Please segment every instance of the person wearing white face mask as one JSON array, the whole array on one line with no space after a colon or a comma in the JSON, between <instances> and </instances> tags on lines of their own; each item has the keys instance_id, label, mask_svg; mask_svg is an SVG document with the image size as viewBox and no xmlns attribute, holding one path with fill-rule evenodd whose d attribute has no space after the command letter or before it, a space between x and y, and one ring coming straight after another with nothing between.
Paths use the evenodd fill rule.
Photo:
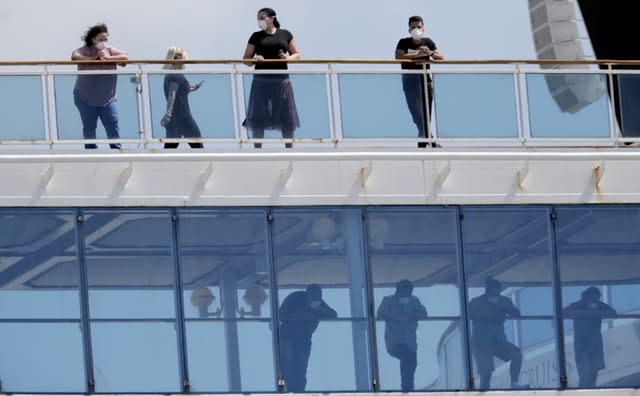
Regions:
<instances>
[{"instance_id":1,"label":"person wearing white face mask","mask_svg":"<svg viewBox=\"0 0 640 396\"><path fill-rule=\"evenodd\" d=\"M288 74L255 74L251 86L247 108L246 119L242 125L251 130L253 139L263 139L265 129L280 129L283 139L293 139L295 130L299 127L300 123L292 86ZM242 59L251 60L247 65L255 65L255 70L287 70L288 66L285 61L299 59L300 55L294 37L288 30L280 28L280 24L273 9L269 8L263 8L257 13L259 31L254 32L250 37ZM262 142L254 142L254 147L260 149ZM292 142L285 142L285 148L292 148ZM266 60L280 60L283 62L262 62Z\"/></svg>"},{"instance_id":2,"label":"person wearing white face mask","mask_svg":"<svg viewBox=\"0 0 640 396\"><path fill-rule=\"evenodd\" d=\"M480 390L490 389L491 376L494 369L494 356L504 361L510 361L511 388L515 389L529 387L518 384L518 380L522 364L522 354L520 348L508 341L505 333L504 326L506 319L520 317L520 311L513 303L511 299L501 295L502 286L500 282L489 276L485 281L485 293L471 300L469 304L469 310L472 326L471 347L476 363L476 368L480 376Z\"/></svg>"},{"instance_id":3,"label":"person wearing white face mask","mask_svg":"<svg viewBox=\"0 0 640 396\"><path fill-rule=\"evenodd\" d=\"M161 124L166 130L166 138L201 138L201 133L199 128L191 113L188 96L192 92L200 88L204 81L194 84L190 84L185 75L181 74L165 74L163 87L165 96L167 102L166 112L161 120ZM167 52L166 57L167 60L188 60L188 55L184 49L177 47L170 47ZM184 69L184 63L166 64L163 68L169 70L180 70ZM170 143L168 142L164 144L164 149L170 149L177 148L180 143ZM203 148L203 144L199 142L189 142L190 148Z\"/></svg>"},{"instance_id":4,"label":"person wearing white face mask","mask_svg":"<svg viewBox=\"0 0 640 396\"><path fill-rule=\"evenodd\" d=\"M282 303L279 310L280 320L280 346L286 391L291 392L303 392L306 387L306 373L311 350L312 336L319 324L319 320L337 319L337 312L328 305L322 298L322 290L318 284L311 284L303 291L296 291L288 295Z\"/></svg>"},{"instance_id":5,"label":"person wearing white face mask","mask_svg":"<svg viewBox=\"0 0 640 396\"><path fill-rule=\"evenodd\" d=\"M444 56L437 48L435 43L430 37L424 37L424 24L423 19L419 16L413 16L409 18L409 33L412 36L400 39L396 47L395 58L399 60L423 61L436 60L443 60ZM403 89L408 107L413 120L418 130L418 138L427 138L428 122L425 116L425 100L424 96L425 90L424 77L420 74L402 74L402 81ZM427 87L429 115L429 120L431 117L431 111L433 99L433 88L431 76L427 75ZM407 70L418 70L429 69L429 64L408 63L402 63L401 68ZM427 147L429 142L419 142L417 147Z\"/></svg>"},{"instance_id":6,"label":"person wearing white face mask","mask_svg":"<svg viewBox=\"0 0 640 396\"><path fill-rule=\"evenodd\" d=\"M414 390L414 377L417 366L417 341L416 334L419 320L425 320L428 316L427 311L418 298L412 295L414 284L407 279L396 282L396 290L394 294L384 297L377 311L377 319L385 321L385 345L388 353L400 361L401 390L407 392Z\"/></svg>"},{"instance_id":7,"label":"person wearing white face mask","mask_svg":"<svg viewBox=\"0 0 640 396\"><path fill-rule=\"evenodd\" d=\"M605 368L604 347L601 331L603 318L614 318L617 314L616 310L607 304L601 301L601 293L598 288L592 286L582 292L582 298L566 307L563 311L564 319L573 319L574 339L573 344L576 366L579 378L578 387L583 388L591 388L596 386L598 371Z\"/></svg>"},{"instance_id":8,"label":"person wearing white face mask","mask_svg":"<svg viewBox=\"0 0 640 396\"><path fill-rule=\"evenodd\" d=\"M117 74L91 75L78 75L73 93L74 97L74 102L79 111L83 127L83 133L84 139L96 139L97 119L101 120L109 139L119 139L118 113L116 103ZM109 33L106 24L99 24L89 28L83 38L85 45L73 51L71 59L75 61L127 61L128 57L126 53L108 44ZM78 64L78 70L116 70L116 63L101 63L97 62L93 64ZM117 149L122 146L118 143L111 143L109 147ZM95 144L85 144L85 148L90 149L98 148Z\"/></svg>"}]
</instances>

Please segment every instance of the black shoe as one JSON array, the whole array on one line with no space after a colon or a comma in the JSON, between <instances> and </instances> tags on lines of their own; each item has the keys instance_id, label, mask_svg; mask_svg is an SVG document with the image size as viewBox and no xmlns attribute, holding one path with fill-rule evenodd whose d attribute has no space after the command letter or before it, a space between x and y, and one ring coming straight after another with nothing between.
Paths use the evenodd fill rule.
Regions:
<instances>
[{"instance_id":1,"label":"black shoe","mask_svg":"<svg viewBox=\"0 0 640 396\"><path fill-rule=\"evenodd\" d=\"M288 148L289 149L293 147L293 143L285 143L285 148Z\"/></svg>"},{"instance_id":2,"label":"black shoe","mask_svg":"<svg viewBox=\"0 0 640 396\"><path fill-rule=\"evenodd\" d=\"M424 148L429 147L429 143L427 142L418 142L417 145L418 148Z\"/></svg>"},{"instance_id":3,"label":"black shoe","mask_svg":"<svg viewBox=\"0 0 640 396\"><path fill-rule=\"evenodd\" d=\"M256 148L257 149L262 148L262 143L254 143L254 148Z\"/></svg>"}]
</instances>

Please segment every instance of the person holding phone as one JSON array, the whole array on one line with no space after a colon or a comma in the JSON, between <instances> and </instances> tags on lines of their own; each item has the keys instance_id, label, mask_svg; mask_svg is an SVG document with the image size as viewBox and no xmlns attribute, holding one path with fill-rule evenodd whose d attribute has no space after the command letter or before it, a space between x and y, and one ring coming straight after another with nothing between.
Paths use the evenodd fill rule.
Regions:
<instances>
[{"instance_id":1,"label":"person holding phone","mask_svg":"<svg viewBox=\"0 0 640 396\"><path fill-rule=\"evenodd\" d=\"M300 123L292 86L289 75L284 74L255 74L252 81L244 126L251 130L253 139L263 139L265 129L276 129L280 130L284 139L293 139L295 129L299 127ZM255 70L288 70L286 61L299 59L300 55L294 37L288 30L280 28L280 24L274 10L270 8L263 8L258 11L257 17L260 30L253 33L250 37L242 59L251 60L246 64L255 65ZM285 142L285 148L292 148L292 142ZM262 142L256 142L253 147L260 148ZM262 62L266 60L280 60L283 62Z\"/></svg>"}]
</instances>

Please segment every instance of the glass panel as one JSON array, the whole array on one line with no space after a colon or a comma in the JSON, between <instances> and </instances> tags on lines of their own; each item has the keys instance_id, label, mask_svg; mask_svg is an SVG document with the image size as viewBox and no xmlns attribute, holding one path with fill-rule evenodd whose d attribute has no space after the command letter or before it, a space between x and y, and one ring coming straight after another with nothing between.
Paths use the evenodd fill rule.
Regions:
<instances>
[{"instance_id":1,"label":"glass panel","mask_svg":"<svg viewBox=\"0 0 640 396\"><path fill-rule=\"evenodd\" d=\"M622 135L625 137L640 137L640 114L637 110L640 106L640 75L636 74L622 74L617 76L619 87L619 104L621 116L621 121Z\"/></svg>"},{"instance_id":2,"label":"glass panel","mask_svg":"<svg viewBox=\"0 0 640 396\"><path fill-rule=\"evenodd\" d=\"M184 292L184 309L187 320L186 337L191 389L200 392L268 392L277 390L271 315L269 264L267 245L267 213L263 210L227 210L213 211L181 210L179 228L181 272Z\"/></svg>"},{"instance_id":3,"label":"glass panel","mask_svg":"<svg viewBox=\"0 0 640 396\"><path fill-rule=\"evenodd\" d=\"M608 98L606 94L606 77L602 75L580 74L527 74L526 78L529 109L530 132L532 137L571 138L599 137L606 138L610 137Z\"/></svg>"},{"instance_id":4,"label":"glass panel","mask_svg":"<svg viewBox=\"0 0 640 396\"><path fill-rule=\"evenodd\" d=\"M314 139L322 138L327 140L331 136L329 119L326 78L325 74L290 74L289 79L292 86L295 106L297 110L300 127L295 130L293 138ZM245 74L243 79L245 102L245 107L247 114L251 96L251 90L254 85L254 75ZM268 100L270 94L269 87L274 85L280 88L280 84L269 81L264 85L256 85L256 98L260 98L260 92L264 93ZM270 132L268 128L264 138L282 138L280 130ZM268 116L257 110L257 118ZM250 127L247 133L249 138L253 137ZM282 100L281 106L287 105L286 99ZM264 74L257 78L264 80ZM253 102L258 106L260 102Z\"/></svg>"},{"instance_id":5,"label":"glass panel","mask_svg":"<svg viewBox=\"0 0 640 396\"><path fill-rule=\"evenodd\" d=\"M241 387L245 392L276 391L274 376L273 337L270 323L265 320L258 322L254 320L245 319L236 321L229 320L221 321L187 321L186 327L187 337L187 351L191 389L195 392L229 392L236 386L230 380L234 377L228 375L229 362L234 361L230 345L224 342L230 336L231 332L237 333L237 338L242 341L237 346L237 354L241 357L239 363L239 371Z\"/></svg>"},{"instance_id":6,"label":"glass panel","mask_svg":"<svg viewBox=\"0 0 640 396\"><path fill-rule=\"evenodd\" d=\"M427 209L373 208L369 211L368 238L374 290L374 305L377 311L378 347L378 360L381 389L391 391L462 389L468 382L464 374L465 361L460 334L460 309L457 243L458 239L457 213L455 209ZM449 373L445 370L454 367L456 373Z\"/></svg>"},{"instance_id":7,"label":"glass panel","mask_svg":"<svg viewBox=\"0 0 640 396\"><path fill-rule=\"evenodd\" d=\"M235 128L230 76L223 74L174 74L160 75L154 74L149 76L149 87L152 118L153 138L160 138L168 137L165 128L161 126L160 122L167 110L167 103L164 90L165 78L169 81L183 81L182 84L196 84L202 82L199 89L191 92L188 96L187 106L183 107L179 99L174 105L175 118L186 116L188 121L188 111L190 107L190 113L195 121L203 138L235 138ZM190 134L192 129L184 120L184 130L177 131L187 137L194 137ZM183 136L172 136L177 139Z\"/></svg>"},{"instance_id":8,"label":"glass panel","mask_svg":"<svg viewBox=\"0 0 640 396\"><path fill-rule=\"evenodd\" d=\"M112 209L103 211L85 211L85 249L89 295L90 314L92 319L103 318L119 319L130 318L134 319L149 318L173 318L175 314L174 287L174 276L171 247L172 243L172 225L169 211L154 210L136 211L117 211Z\"/></svg>"},{"instance_id":9,"label":"glass panel","mask_svg":"<svg viewBox=\"0 0 640 396\"><path fill-rule=\"evenodd\" d=\"M83 139L83 126L78 109L74 103L74 87L78 76L58 75L54 78L58 138L68 140ZM119 131L119 138L124 139L136 139L140 138L138 118L138 101L136 78L134 74L122 74L117 76L116 101ZM108 139L103 125L99 120L96 135L97 139ZM104 77L104 75L96 75L96 77Z\"/></svg>"},{"instance_id":10,"label":"glass panel","mask_svg":"<svg viewBox=\"0 0 640 396\"><path fill-rule=\"evenodd\" d=\"M84 212L85 251L89 292L89 307L92 324L92 344L97 392L176 392L182 390L178 358L178 344L175 326L174 272L172 253L172 228L171 213L167 210L88 210ZM99 319L119 320L105 323ZM135 320L156 319L142 323ZM157 319L167 319L160 323Z\"/></svg>"},{"instance_id":11,"label":"glass panel","mask_svg":"<svg viewBox=\"0 0 640 396\"><path fill-rule=\"evenodd\" d=\"M71 211L1 210L0 215L0 281L0 317L6 319L71 319L80 317L79 296L79 269L77 261L75 214Z\"/></svg>"},{"instance_id":12,"label":"glass panel","mask_svg":"<svg viewBox=\"0 0 640 396\"><path fill-rule=\"evenodd\" d=\"M640 269L637 264L640 260L640 210L636 207L608 207L583 206L558 208L558 258L562 283L565 326L566 361L569 386L582 388L601 387L636 387L640 385L640 341L637 330L639 325L637 289L640 284Z\"/></svg>"},{"instance_id":13,"label":"glass panel","mask_svg":"<svg viewBox=\"0 0 640 396\"><path fill-rule=\"evenodd\" d=\"M356 208L343 209L279 209L274 211L274 245L277 274L280 326L280 358L287 391L371 391L370 341L367 317L366 285L367 279L364 263L361 211ZM336 351L340 351L340 358L336 359Z\"/></svg>"},{"instance_id":14,"label":"glass panel","mask_svg":"<svg viewBox=\"0 0 640 396\"><path fill-rule=\"evenodd\" d=\"M340 74L339 79L339 88L342 123L342 133L345 138L416 138L418 134L418 129L412 120L402 88L402 74Z\"/></svg>"},{"instance_id":15,"label":"glass panel","mask_svg":"<svg viewBox=\"0 0 640 396\"><path fill-rule=\"evenodd\" d=\"M67 210L12 210L2 209L0 213L0 333L0 377L3 392L86 392L86 385L80 326L79 268L77 258L75 212ZM41 320L51 321L47 323L38 322Z\"/></svg>"},{"instance_id":16,"label":"glass panel","mask_svg":"<svg viewBox=\"0 0 640 396\"><path fill-rule=\"evenodd\" d=\"M541 370L547 370L557 366L556 342L553 329L552 254L550 239L550 213L548 208L489 208L471 207L464 210L463 231L465 266L469 300L468 310L470 319L472 360L476 377L475 382L482 389L554 388L558 386L558 377L555 373L543 374Z\"/></svg>"},{"instance_id":17,"label":"glass panel","mask_svg":"<svg viewBox=\"0 0 640 396\"><path fill-rule=\"evenodd\" d=\"M12 76L6 75L0 77L0 91L4 94L0 96L0 118L2 121L2 129L0 129L0 135L3 140L41 140L46 139L43 106L42 81L40 76Z\"/></svg>"},{"instance_id":18,"label":"glass panel","mask_svg":"<svg viewBox=\"0 0 640 396\"><path fill-rule=\"evenodd\" d=\"M480 138L518 138L518 128L514 80L511 74L438 74L434 74L435 108L438 137L449 138L463 137Z\"/></svg>"},{"instance_id":19,"label":"glass panel","mask_svg":"<svg viewBox=\"0 0 640 396\"><path fill-rule=\"evenodd\" d=\"M10 393L24 392L28 393L35 392L49 393L54 392L62 393L66 392L81 393L86 391L86 384L81 332L79 322L73 323L17 323L3 322L0 326L0 349L2 353L0 360L0 371L2 383L2 391Z\"/></svg>"},{"instance_id":20,"label":"glass panel","mask_svg":"<svg viewBox=\"0 0 640 396\"><path fill-rule=\"evenodd\" d=\"M130 321L126 322L99 323L93 322L91 326L92 343L94 363L95 391L100 393L113 392L180 392L182 388L180 379L177 348L177 337L174 323L165 323L151 322L139 323Z\"/></svg>"}]
</instances>

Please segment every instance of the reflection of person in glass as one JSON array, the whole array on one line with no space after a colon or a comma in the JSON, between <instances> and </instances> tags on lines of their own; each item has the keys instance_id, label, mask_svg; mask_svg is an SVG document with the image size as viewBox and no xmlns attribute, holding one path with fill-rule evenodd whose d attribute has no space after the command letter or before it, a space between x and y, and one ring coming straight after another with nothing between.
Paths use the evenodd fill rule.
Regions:
<instances>
[{"instance_id":1,"label":"reflection of person in glass","mask_svg":"<svg viewBox=\"0 0 640 396\"><path fill-rule=\"evenodd\" d=\"M423 37L424 33L424 24L423 19L419 16L413 16L409 18L409 32L412 36L400 39L396 47L395 58L401 60L443 60L444 56L437 48L435 43L431 38ZM426 132L428 130L427 121L425 117L425 99L424 97L425 87L423 75L419 74L402 74L402 83L406 101L413 120L418 130L418 136L422 138L427 137ZM427 75L427 92L428 98L429 118L431 115L431 110L433 99L433 87L430 75ZM423 70L423 65L419 64L403 63L400 68L410 70ZM417 147L427 147L428 142L419 142ZM425 67L429 69L428 63Z\"/></svg>"},{"instance_id":2,"label":"reflection of person in glass","mask_svg":"<svg viewBox=\"0 0 640 396\"><path fill-rule=\"evenodd\" d=\"M575 361L579 377L579 387L595 387L599 370L605 368L603 345L601 330L602 319L606 317L612 317L618 314L615 309L600 300L601 296L600 290L596 287L588 287L582 294L582 298L566 307L563 311L564 317L573 319L574 335L574 345Z\"/></svg>"},{"instance_id":3,"label":"reflection of person in glass","mask_svg":"<svg viewBox=\"0 0 640 396\"><path fill-rule=\"evenodd\" d=\"M504 361L510 361L510 376L512 388L520 388L518 380L522 364L522 354L519 348L507 340L504 328L505 320L509 318L520 317L520 312L509 298L500 295L502 287L499 281L490 277L485 280L485 294L472 299L469 304L470 317L472 324L472 350L480 377L480 389L489 389L492 373L494 369L494 356Z\"/></svg>"},{"instance_id":4,"label":"reflection of person in glass","mask_svg":"<svg viewBox=\"0 0 640 396\"><path fill-rule=\"evenodd\" d=\"M401 280L396 285L395 294L384 297L377 311L377 318L385 321L385 343L388 353L393 357L400 360L401 390L405 392L414 390L414 376L417 365L417 346L416 333L418 325L418 321L427 318L427 311L418 298L412 295L413 285L410 280Z\"/></svg>"},{"instance_id":5,"label":"reflection of person in glass","mask_svg":"<svg viewBox=\"0 0 640 396\"><path fill-rule=\"evenodd\" d=\"M279 310L280 320L280 343L285 384L288 391L293 392L300 392L305 390L308 361L310 356L312 335L317 328L320 319L333 319L337 317L337 312L327 305L322 298L322 291L319 285L311 284L303 291L297 291L290 294L285 298Z\"/></svg>"},{"instance_id":6,"label":"reflection of person in glass","mask_svg":"<svg viewBox=\"0 0 640 396\"><path fill-rule=\"evenodd\" d=\"M251 86L247 111L246 119L243 125L250 129L254 139L263 139L265 129L280 129L284 139L292 139L296 128L300 126L292 85L288 74L255 74ZM257 15L258 23L260 30L250 36L243 58L254 60L255 70L287 70L286 60L294 60L299 59L299 52L292 34L288 30L280 28L280 24L273 9L269 8L262 8ZM264 60L279 60L284 62L260 62ZM284 147L291 148L293 143L287 142ZM255 148L261 147L261 143L254 143Z\"/></svg>"},{"instance_id":7,"label":"reflection of person in glass","mask_svg":"<svg viewBox=\"0 0 640 396\"><path fill-rule=\"evenodd\" d=\"M161 125L166 128L166 138L201 138L200 130L191 113L188 98L189 93L198 89L204 81L191 85L183 74L166 74L164 78L164 92L167 103L166 112L161 121ZM188 55L183 49L175 47L169 47L166 57L167 60L188 60ZM164 69L175 69L180 70L185 68L183 62L164 65ZM194 142L189 142L190 147L195 148L203 148L202 143ZM180 143L165 143L164 148L177 148Z\"/></svg>"},{"instance_id":8,"label":"reflection of person in glass","mask_svg":"<svg viewBox=\"0 0 640 396\"><path fill-rule=\"evenodd\" d=\"M78 75L73 93L74 97L74 102L79 111L83 127L83 133L84 139L96 139L96 132L98 117L101 121L109 139L119 139L118 114L116 104L116 98L117 74L107 74L93 75L84 74ZM85 45L73 51L71 59L75 61L127 61L128 57L126 53L108 44L109 33L106 24L99 24L89 28L83 37ZM78 64L78 70L116 70L116 64L97 62L90 64ZM118 143L111 143L109 147L117 149L122 146ZM85 148L90 149L98 148L95 144L85 144Z\"/></svg>"}]
</instances>

